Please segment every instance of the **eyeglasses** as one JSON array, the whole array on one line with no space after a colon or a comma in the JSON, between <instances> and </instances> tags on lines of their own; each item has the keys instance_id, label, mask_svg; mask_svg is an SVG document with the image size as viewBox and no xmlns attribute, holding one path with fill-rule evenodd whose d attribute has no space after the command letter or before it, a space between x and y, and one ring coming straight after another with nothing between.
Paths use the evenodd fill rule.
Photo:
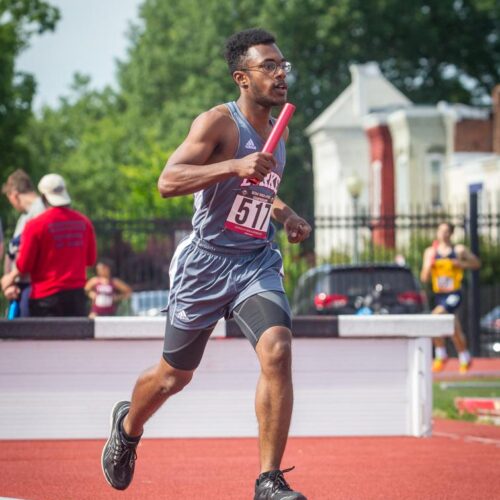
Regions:
<instances>
[{"instance_id":1,"label":"eyeglasses","mask_svg":"<svg viewBox=\"0 0 500 500\"><path fill-rule=\"evenodd\" d=\"M262 63L256 66L251 67L241 68L241 70L246 71L256 70L258 71L259 69L266 73L274 75L277 71L280 67L286 74L290 73L292 68L292 64L288 61L284 61L280 63L270 60Z\"/></svg>"}]
</instances>

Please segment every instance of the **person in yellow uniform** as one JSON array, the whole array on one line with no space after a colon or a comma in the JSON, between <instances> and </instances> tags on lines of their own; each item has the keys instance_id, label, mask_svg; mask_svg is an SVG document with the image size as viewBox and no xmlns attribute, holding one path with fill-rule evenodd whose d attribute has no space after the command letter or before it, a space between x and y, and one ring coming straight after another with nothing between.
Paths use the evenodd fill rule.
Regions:
<instances>
[{"instance_id":1,"label":"person in yellow uniform","mask_svg":"<svg viewBox=\"0 0 500 500\"><path fill-rule=\"evenodd\" d=\"M471 357L467 347L467 343L459 320L456 314L462 300L462 283L464 270L478 270L481 265L479 258L475 255L464 245L453 245L451 240L454 230L454 225L448 222L443 222L438 226L436 239L432 245L425 250L420 278L423 283L431 281L434 298L434 305L433 314L455 314L455 327L452 339L459 357L459 367L460 373L466 373L471 365ZM444 338L434 339L435 355L432 368L435 373L442 370L448 358Z\"/></svg>"}]
</instances>

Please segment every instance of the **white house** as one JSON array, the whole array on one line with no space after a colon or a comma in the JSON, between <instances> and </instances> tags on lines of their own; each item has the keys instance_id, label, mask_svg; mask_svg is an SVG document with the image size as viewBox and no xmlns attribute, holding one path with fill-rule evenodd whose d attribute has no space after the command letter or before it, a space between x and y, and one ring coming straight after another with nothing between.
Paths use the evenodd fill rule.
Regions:
<instances>
[{"instance_id":1,"label":"white house","mask_svg":"<svg viewBox=\"0 0 500 500\"><path fill-rule=\"evenodd\" d=\"M449 153L449 146L447 126L449 122L443 113L434 106L414 106L409 108L392 113L388 118L393 144L393 154L395 166L395 201L396 213L405 213L417 206L439 208L443 206L446 200L445 179L446 160Z\"/></svg>"},{"instance_id":2,"label":"white house","mask_svg":"<svg viewBox=\"0 0 500 500\"><path fill-rule=\"evenodd\" d=\"M352 202L348 189L349 182L354 175L365 184L359 196L360 205L367 206L368 200L368 187L370 156L369 142L363 126L363 117L369 113L381 110L395 109L411 105L410 101L382 75L376 62L350 66L352 82L325 111L314 120L306 130L312 147L313 157L315 208L316 216L329 214L328 210L334 209L336 215L347 214ZM317 229L316 234L316 252L320 255L327 256L331 249L329 230ZM342 235L338 231L334 238L337 243L348 243L353 235L348 234Z\"/></svg>"},{"instance_id":3,"label":"white house","mask_svg":"<svg viewBox=\"0 0 500 500\"><path fill-rule=\"evenodd\" d=\"M478 108L458 104L438 103L438 109L444 113L449 124L447 128L451 132L448 137L448 141L451 145L451 150L447 158L447 165L444 182L446 189L446 199L447 205L452 210L460 212L467 206L471 186L480 187L480 210L497 213L500 211L500 103L495 103L495 93L500 94L500 90L497 86L493 94L493 109ZM493 110L493 120L491 116Z\"/></svg>"},{"instance_id":4,"label":"white house","mask_svg":"<svg viewBox=\"0 0 500 500\"><path fill-rule=\"evenodd\" d=\"M499 213L500 211L500 155L492 153L468 153L462 152L453 154L449 167L446 172L446 182L449 200L451 208L458 211L467 204L471 187L475 186L479 187L481 194L479 198L481 211Z\"/></svg>"}]
</instances>

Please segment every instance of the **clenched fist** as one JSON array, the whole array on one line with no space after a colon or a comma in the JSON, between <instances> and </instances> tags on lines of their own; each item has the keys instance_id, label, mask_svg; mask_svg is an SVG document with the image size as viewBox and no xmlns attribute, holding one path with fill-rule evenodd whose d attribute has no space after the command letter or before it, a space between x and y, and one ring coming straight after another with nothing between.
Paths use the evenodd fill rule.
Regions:
<instances>
[{"instance_id":1,"label":"clenched fist","mask_svg":"<svg viewBox=\"0 0 500 500\"><path fill-rule=\"evenodd\" d=\"M245 178L255 179L259 182L263 180L276 165L276 160L272 154L261 152L256 152L234 161L235 167L235 171L238 177Z\"/></svg>"},{"instance_id":2,"label":"clenched fist","mask_svg":"<svg viewBox=\"0 0 500 500\"><path fill-rule=\"evenodd\" d=\"M309 237L311 230L311 226L302 218L294 214L288 217L284 223L284 227L287 234L288 240L291 243L299 243L303 241Z\"/></svg>"}]
</instances>

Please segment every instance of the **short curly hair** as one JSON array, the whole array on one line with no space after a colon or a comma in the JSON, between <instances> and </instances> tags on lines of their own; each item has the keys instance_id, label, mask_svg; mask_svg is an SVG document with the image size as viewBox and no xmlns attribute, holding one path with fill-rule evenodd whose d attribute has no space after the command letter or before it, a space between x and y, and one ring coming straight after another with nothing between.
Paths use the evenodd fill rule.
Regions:
<instances>
[{"instance_id":1,"label":"short curly hair","mask_svg":"<svg viewBox=\"0 0 500 500\"><path fill-rule=\"evenodd\" d=\"M267 44L272 44L276 42L275 38L271 33L259 28L250 28L252 29L243 30L232 35L226 40L225 47L224 56L227 62L229 68L230 74L239 69L244 59L249 48L256 45Z\"/></svg>"}]
</instances>

